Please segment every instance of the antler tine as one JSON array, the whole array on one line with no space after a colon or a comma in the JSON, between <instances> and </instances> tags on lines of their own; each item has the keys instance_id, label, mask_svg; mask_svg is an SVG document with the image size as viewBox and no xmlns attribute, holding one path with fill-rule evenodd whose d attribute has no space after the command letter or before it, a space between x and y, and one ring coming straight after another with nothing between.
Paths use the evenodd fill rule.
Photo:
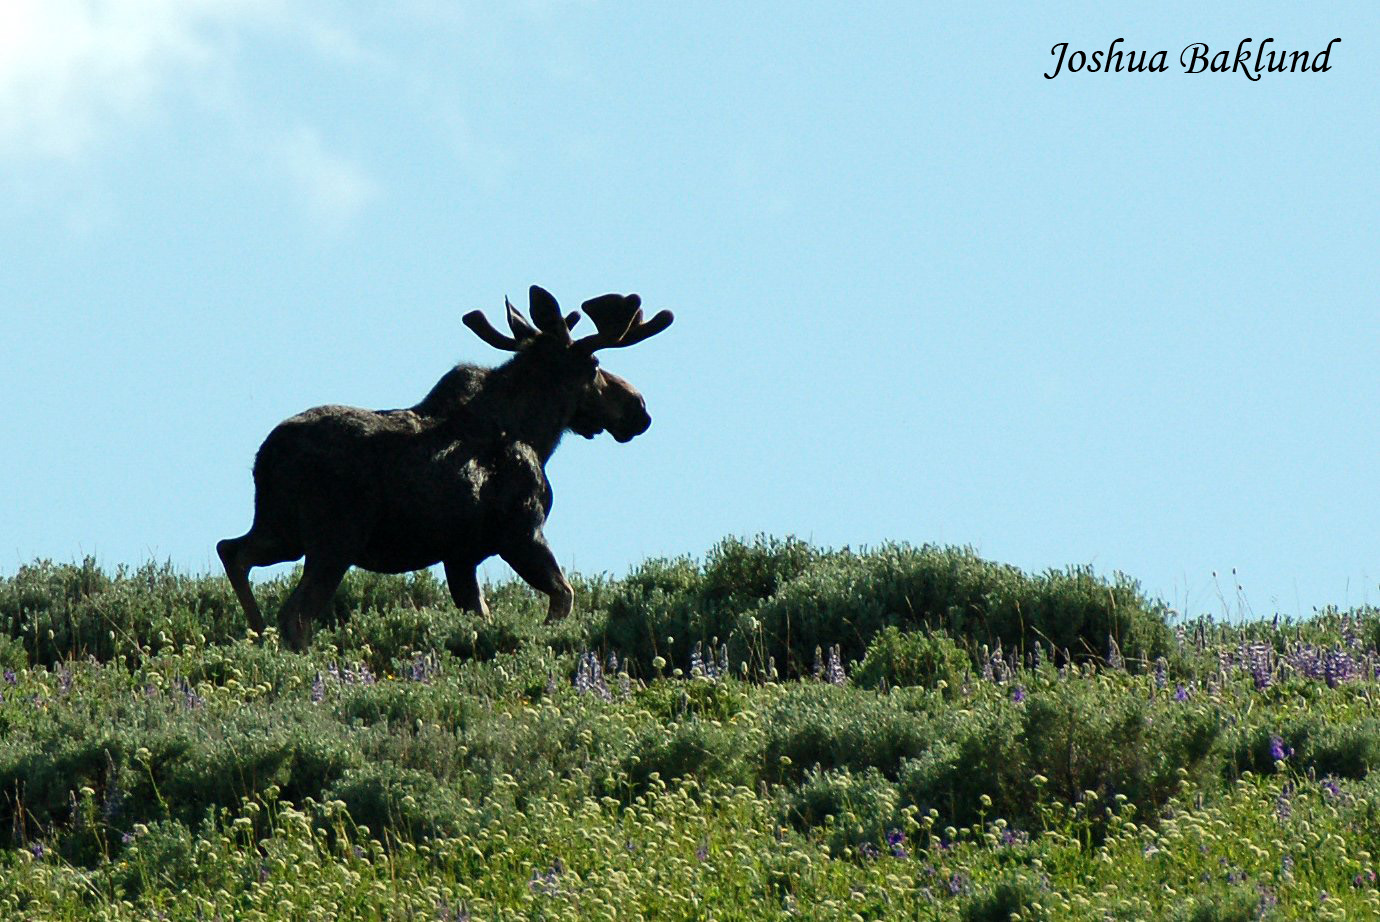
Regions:
<instances>
[{"instance_id":1,"label":"antler tine","mask_svg":"<svg viewBox=\"0 0 1380 922\"><path fill-rule=\"evenodd\" d=\"M474 310L462 316L462 322L476 334L484 342L500 350L515 352L520 350L520 343L515 339L501 333L493 327L480 310Z\"/></svg>"},{"instance_id":2,"label":"antler tine","mask_svg":"<svg viewBox=\"0 0 1380 922\"><path fill-rule=\"evenodd\" d=\"M505 295L505 305L507 321L516 341L521 342L538 335L538 331L526 320Z\"/></svg>"},{"instance_id":3,"label":"antler tine","mask_svg":"<svg viewBox=\"0 0 1380 922\"><path fill-rule=\"evenodd\" d=\"M620 347L626 347L651 337L663 331L671 325L674 320L674 314L668 310L662 310L645 323L641 321L641 313L639 309L633 323L617 344Z\"/></svg>"},{"instance_id":4,"label":"antler tine","mask_svg":"<svg viewBox=\"0 0 1380 922\"><path fill-rule=\"evenodd\" d=\"M530 289L530 304L529 311L531 318L537 329L545 335L563 343L569 343L571 339L568 326L556 300L546 289L533 284Z\"/></svg>"}]
</instances>

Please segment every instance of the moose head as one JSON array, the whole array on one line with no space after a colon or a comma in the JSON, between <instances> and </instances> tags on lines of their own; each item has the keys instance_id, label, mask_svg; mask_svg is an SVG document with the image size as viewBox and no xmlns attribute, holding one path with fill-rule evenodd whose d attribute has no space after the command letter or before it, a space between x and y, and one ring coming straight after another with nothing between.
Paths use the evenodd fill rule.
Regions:
<instances>
[{"instance_id":1,"label":"moose head","mask_svg":"<svg viewBox=\"0 0 1380 922\"><path fill-rule=\"evenodd\" d=\"M595 324L596 332L575 340L570 334L582 316L578 311L563 316L554 296L536 284L529 291L531 323L505 298L505 308L511 335L501 333L477 310L464 315L463 322L488 345L521 355L548 380L548 393L553 400L572 400L566 428L589 439L606 430L621 444L645 432L651 423L642 395L624 378L600 368L596 350L630 346L665 330L675 318L666 309L644 322L639 295L607 294L582 303L581 309Z\"/></svg>"}]
</instances>

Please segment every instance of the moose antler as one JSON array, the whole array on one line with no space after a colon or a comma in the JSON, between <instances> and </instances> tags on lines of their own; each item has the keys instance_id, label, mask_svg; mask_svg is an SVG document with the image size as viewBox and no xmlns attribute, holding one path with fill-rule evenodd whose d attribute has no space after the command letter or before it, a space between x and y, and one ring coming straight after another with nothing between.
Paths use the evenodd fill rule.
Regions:
<instances>
[{"instance_id":1,"label":"moose antler","mask_svg":"<svg viewBox=\"0 0 1380 922\"><path fill-rule=\"evenodd\" d=\"M549 292L537 285L531 285L529 292L529 312L538 329L543 333L560 342L569 343L571 339L566 319L562 315L556 299Z\"/></svg>"},{"instance_id":2,"label":"moose antler","mask_svg":"<svg viewBox=\"0 0 1380 922\"><path fill-rule=\"evenodd\" d=\"M514 339L520 343L537 336L539 332L519 312L505 295L505 304L506 318Z\"/></svg>"},{"instance_id":3,"label":"moose antler","mask_svg":"<svg viewBox=\"0 0 1380 922\"><path fill-rule=\"evenodd\" d=\"M535 327L518 311L506 296L504 300L506 317L512 336L508 336L495 329L479 310L465 314L461 320L487 344L506 351L517 351L533 339L544 334L568 344L571 340L569 331L579 319L579 314L574 312L563 318L553 295L536 285L530 288L530 311Z\"/></svg>"},{"instance_id":4,"label":"moose antler","mask_svg":"<svg viewBox=\"0 0 1380 922\"><path fill-rule=\"evenodd\" d=\"M574 343L575 347L590 354L599 349L630 346L665 330L674 321L674 316L669 310L662 310L645 322L640 308L641 298L635 294L626 296L614 294L608 294L585 302L581 308L594 322L598 332L584 337Z\"/></svg>"},{"instance_id":5,"label":"moose antler","mask_svg":"<svg viewBox=\"0 0 1380 922\"><path fill-rule=\"evenodd\" d=\"M535 284L530 291L530 312L534 326L505 298L505 311L512 336L499 332L478 309L463 315L462 322L486 343L503 351L518 352L532 339L545 335L565 344L572 344L570 333L580 318L578 311L562 316L555 297ZM638 295L607 294L585 302L581 308L595 323L597 332L573 342L573 347L588 354L603 348L626 347L650 337L668 328L674 318L670 311L663 310L644 323Z\"/></svg>"}]
</instances>

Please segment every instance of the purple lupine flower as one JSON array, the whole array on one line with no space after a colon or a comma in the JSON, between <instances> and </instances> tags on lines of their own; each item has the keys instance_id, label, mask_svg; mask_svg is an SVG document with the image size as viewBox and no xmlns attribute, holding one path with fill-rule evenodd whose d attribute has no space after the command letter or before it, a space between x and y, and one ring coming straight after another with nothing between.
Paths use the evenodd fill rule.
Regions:
<instances>
[{"instance_id":1,"label":"purple lupine flower","mask_svg":"<svg viewBox=\"0 0 1380 922\"><path fill-rule=\"evenodd\" d=\"M183 697L182 703L185 708L190 709L199 708L204 703L204 699L199 695L184 677L178 677L176 684Z\"/></svg>"},{"instance_id":2,"label":"purple lupine flower","mask_svg":"<svg viewBox=\"0 0 1380 922\"><path fill-rule=\"evenodd\" d=\"M560 859L556 859L552 866L543 873L534 869L531 881L529 883L529 888L535 893L547 895L555 895L559 890L559 879L563 869Z\"/></svg>"},{"instance_id":3,"label":"purple lupine flower","mask_svg":"<svg viewBox=\"0 0 1380 922\"><path fill-rule=\"evenodd\" d=\"M842 663L840 646L835 643L829 650L825 668L825 681L832 685L842 686L847 684L847 677Z\"/></svg>"},{"instance_id":4,"label":"purple lupine flower","mask_svg":"<svg viewBox=\"0 0 1380 922\"><path fill-rule=\"evenodd\" d=\"M41 860L45 854L45 849L42 843L38 841L32 841L29 846L29 850L32 856L36 860Z\"/></svg>"},{"instance_id":5,"label":"purple lupine flower","mask_svg":"<svg viewBox=\"0 0 1380 922\"><path fill-rule=\"evenodd\" d=\"M452 906L444 901L438 901L436 905L437 911L436 922L469 922L471 917L466 904L462 901Z\"/></svg>"},{"instance_id":6,"label":"purple lupine flower","mask_svg":"<svg viewBox=\"0 0 1380 922\"><path fill-rule=\"evenodd\" d=\"M1106 660L1108 668L1115 670L1120 670L1124 669L1125 663L1118 644L1113 636L1109 633L1108 638L1108 655Z\"/></svg>"},{"instance_id":7,"label":"purple lupine flower","mask_svg":"<svg viewBox=\"0 0 1380 922\"><path fill-rule=\"evenodd\" d=\"M880 857L880 851L878 847L870 842L864 842L859 845L858 850L859 856L866 860L874 860Z\"/></svg>"},{"instance_id":8,"label":"purple lupine flower","mask_svg":"<svg viewBox=\"0 0 1380 922\"><path fill-rule=\"evenodd\" d=\"M1285 784L1276 799L1276 809L1277 819L1281 822L1288 820L1292 814L1292 798L1295 792L1295 787L1291 784Z\"/></svg>"},{"instance_id":9,"label":"purple lupine flower","mask_svg":"<svg viewBox=\"0 0 1380 922\"><path fill-rule=\"evenodd\" d=\"M409 676L412 681L422 683L428 683L432 674L440 667L433 657L418 652L414 657L409 670Z\"/></svg>"},{"instance_id":10,"label":"purple lupine flower","mask_svg":"<svg viewBox=\"0 0 1380 922\"><path fill-rule=\"evenodd\" d=\"M1167 660L1162 656L1157 658L1154 671L1154 682L1157 690L1164 690L1167 686Z\"/></svg>"},{"instance_id":11,"label":"purple lupine flower","mask_svg":"<svg viewBox=\"0 0 1380 922\"><path fill-rule=\"evenodd\" d=\"M1174 694L1174 700L1178 702L1188 701L1189 695L1188 689L1182 684L1177 684L1175 693Z\"/></svg>"},{"instance_id":12,"label":"purple lupine flower","mask_svg":"<svg viewBox=\"0 0 1380 922\"><path fill-rule=\"evenodd\" d=\"M61 694L65 696L70 692L73 681L73 676L69 668L64 664L58 672L59 688Z\"/></svg>"},{"instance_id":13,"label":"purple lupine flower","mask_svg":"<svg viewBox=\"0 0 1380 922\"><path fill-rule=\"evenodd\" d=\"M1361 636L1357 629L1357 621L1347 615L1343 615L1341 621L1341 632L1344 645L1350 648L1355 649L1360 647L1362 643Z\"/></svg>"},{"instance_id":14,"label":"purple lupine flower","mask_svg":"<svg viewBox=\"0 0 1380 922\"><path fill-rule=\"evenodd\" d=\"M1345 651L1338 649L1329 649L1323 655L1323 673L1325 681L1329 688L1335 688L1343 682L1351 680L1358 671L1350 655Z\"/></svg>"},{"instance_id":15,"label":"purple lupine flower","mask_svg":"<svg viewBox=\"0 0 1380 922\"><path fill-rule=\"evenodd\" d=\"M1294 752L1293 748L1285 746L1282 738L1278 736L1271 736L1270 741L1270 754L1273 761L1280 761L1289 758Z\"/></svg>"},{"instance_id":16,"label":"purple lupine flower","mask_svg":"<svg viewBox=\"0 0 1380 922\"><path fill-rule=\"evenodd\" d=\"M1271 646L1262 642L1255 643L1243 643L1238 647L1236 656L1243 668L1251 674L1256 690L1263 690L1271 686L1274 680L1274 652Z\"/></svg>"},{"instance_id":17,"label":"purple lupine flower","mask_svg":"<svg viewBox=\"0 0 1380 922\"><path fill-rule=\"evenodd\" d=\"M702 652L702 642L698 641L695 644L691 654L690 665L690 676L695 677L705 677L706 675L704 660Z\"/></svg>"},{"instance_id":18,"label":"purple lupine flower","mask_svg":"<svg viewBox=\"0 0 1380 922\"><path fill-rule=\"evenodd\" d=\"M311 702L319 704L324 700L325 692L325 683L322 674L317 672L311 688L310 696Z\"/></svg>"},{"instance_id":19,"label":"purple lupine flower","mask_svg":"<svg viewBox=\"0 0 1380 922\"><path fill-rule=\"evenodd\" d=\"M1025 689L1021 686L1013 686L1011 693L1011 698L1013 702L1020 703L1024 701L1026 697Z\"/></svg>"},{"instance_id":20,"label":"purple lupine flower","mask_svg":"<svg viewBox=\"0 0 1380 922\"><path fill-rule=\"evenodd\" d=\"M607 685L599 658L592 652L588 652L580 658L574 683L577 692L584 694L592 692L603 700L607 701L612 699L612 695Z\"/></svg>"},{"instance_id":21,"label":"purple lupine flower","mask_svg":"<svg viewBox=\"0 0 1380 922\"><path fill-rule=\"evenodd\" d=\"M1005 682L1008 677L1008 669L1004 659L1004 655L1001 642L999 639L997 645L991 656L990 660L992 680L998 682Z\"/></svg>"},{"instance_id":22,"label":"purple lupine flower","mask_svg":"<svg viewBox=\"0 0 1380 922\"><path fill-rule=\"evenodd\" d=\"M701 862L704 862L708 860L709 853L708 848L708 841L704 839L697 849L695 854L697 859Z\"/></svg>"},{"instance_id":23,"label":"purple lupine flower","mask_svg":"<svg viewBox=\"0 0 1380 922\"><path fill-rule=\"evenodd\" d=\"M901 859L908 857L908 852L905 847L905 834L898 829L891 829L886 836L886 842L891 851L892 856Z\"/></svg>"},{"instance_id":24,"label":"purple lupine flower","mask_svg":"<svg viewBox=\"0 0 1380 922\"><path fill-rule=\"evenodd\" d=\"M17 676L14 670L10 668L6 668L3 673L3 678L5 683L12 686L17 684Z\"/></svg>"},{"instance_id":25,"label":"purple lupine flower","mask_svg":"<svg viewBox=\"0 0 1380 922\"><path fill-rule=\"evenodd\" d=\"M946 883L950 894L956 896L964 892L967 887L967 881L959 872L953 872Z\"/></svg>"},{"instance_id":26,"label":"purple lupine flower","mask_svg":"<svg viewBox=\"0 0 1380 922\"><path fill-rule=\"evenodd\" d=\"M132 832L124 832L121 837L121 843L127 846L132 844L136 839L136 835Z\"/></svg>"},{"instance_id":27,"label":"purple lupine flower","mask_svg":"<svg viewBox=\"0 0 1380 922\"><path fill-rule=\"evenodd\" d=\"M1327 798L1334 799L1341 797L1343 791L1334 777L1328 776L1323 779L1321 783L1321 788Z\"/></svg>"},{"instance_id":28,"label":"purple lupine flower","mask_svg":"<svg viewBox=\"0 0 1380 922\"><path fill-rule=\"evenodd\" d=\"M112 819L120 813L125 799L125 793L116 780L112 779L107 786L101 810L103 818L108 821Z\"/></svg>"}]
</instances>

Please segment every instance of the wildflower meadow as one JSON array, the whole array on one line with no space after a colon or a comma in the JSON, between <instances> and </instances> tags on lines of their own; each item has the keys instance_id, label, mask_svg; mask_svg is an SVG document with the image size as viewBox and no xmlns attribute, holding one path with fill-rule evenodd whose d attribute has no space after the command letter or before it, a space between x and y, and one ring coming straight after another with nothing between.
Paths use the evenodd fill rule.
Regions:
<instances>
[{"instance_id":1,"label":"wildflower meadow","mask_svg":"<svg viewBox=\"0 0 1380 922\"><path fill-rule=\"evenodd\" d=\"M35 563L0 581L0 918L22 920L309 920L692 919L1215 920L1380 918L1380 787L1370 770L1380 764L1380 614L1370 608L1252 621L1171 612L1127 577L1074 568L1032 575L961 549L892 545L861 551L819 549L797 540L725 540L705 557L650 560L620 579L576 578L576 614L545 626L545 602L517 583L489 587L490 617L459 612L430 571L395 578L351 572L307 653L250 632L226 579L152 565L110 572L95 564ZM271 613L294 583L288 575L255 587Z\"/></svg>"}]
</instances>

